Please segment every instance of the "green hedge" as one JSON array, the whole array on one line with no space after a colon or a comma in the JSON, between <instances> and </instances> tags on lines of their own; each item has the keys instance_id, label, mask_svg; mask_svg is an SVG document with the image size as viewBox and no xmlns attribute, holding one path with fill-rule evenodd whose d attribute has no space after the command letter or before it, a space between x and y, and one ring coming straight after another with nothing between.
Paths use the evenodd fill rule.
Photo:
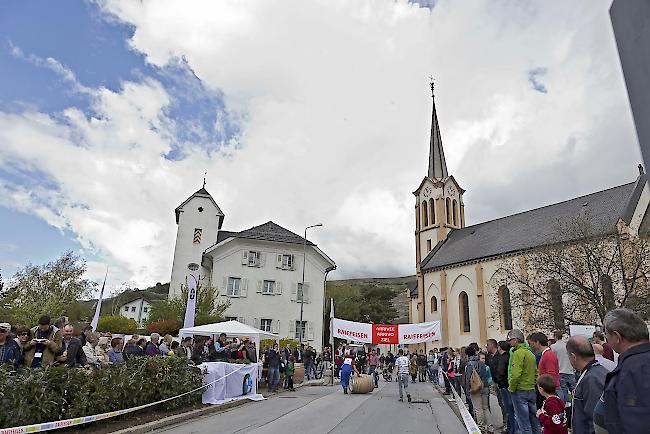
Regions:
<instances>
[{"instance_id":1,"label":"green hedge","mask_svg":"<svg viewBox=\"0 0 650 434\"><path fill-rule=\"evenodd\" d=\"M198 368L189 366L183 359L175 357L142 357L130 359L127 363L102 368L91 372L59 366L40 369L26 369L18 373L12 373L5 367L0 367L0 426L4 428L92 415L146 404L187 392L201 386L203 376ZM162 404L154 408L170 409L200 402L202 390Z\"/></svg>"}]
</instances>

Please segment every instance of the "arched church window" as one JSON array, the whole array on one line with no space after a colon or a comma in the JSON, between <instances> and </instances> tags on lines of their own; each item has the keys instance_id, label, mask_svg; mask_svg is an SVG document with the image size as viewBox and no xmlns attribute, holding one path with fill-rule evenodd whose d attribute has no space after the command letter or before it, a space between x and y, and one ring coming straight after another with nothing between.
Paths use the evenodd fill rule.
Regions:
<instances>
[{"instance_id":1,"label":"arched church window","mask_svg":"<svg viewBox=\"0 0 650 434\"><path fill-rule=\"evenodd\" d=\"M430 305L431 313L437 312L438 308L437 302L437 298L434 296L432 296L430 301Z\"/></svg>"},{"instance_id":2,"label":"arched church window","mask_svg":"<svg viewBox=\"0 0 650 434\"><path fill-rule=\"evenodd\" d=\"M431 198L429 200L430 217L430 221L431 225L434 225L436 222L434 200L435 199Z\"/></svg>"},{"instance_id":3,"label":"arched church window","mask_svg":"<svg viewBox=\"0 0 650 434\"><path fill-rule=\"evenodd\" d=\"M465 333L469 333L471 328L470 322L470 318L469 303L468 296L466 292L462 291L459 295L460 324L461 332Z\"/></svg>"},{"instance_id":4,"label":"arched church window","mask_svg":"<svg viewBox=\"0 0 650 434\"><path fill-rule=\"evenodd\" d=\"M428 226L428 211L427 200L423 201L421 205L422 211L422 226L424 227Z\"/></svg>"},{"instance_id":5,"label":"arched church window","mask_svg":"<svg viewBox=\"0 0 650 434\"><path fill-rule=\"evenodd\" d=\"M446 207L445 205L446 211L446 222L447 224L451 224L452 221L451 216L451 200L450 198L446 198L446 203L445 201Z\"/></svg>"},{"instance_id":6,"label":"arched church window","mask_svg":"<svg viewBox=\"0 0 650 434\"><path fill-rule=\"evenodd\" d=\"M458 208L457 201L454 199L452 202L452 211L453 225L456 226L458 225Z\"/></svg>"},{"instance_id":7,"label":"arched church window","mask_svg":"<svg viewBox=\"0 0 650 434\"><path fill-rule=\"evenodd\" d=\"M513 327L512 322L512 314L511 299L509 289L506 285L501 285L498 290L499 303L500 309L501 325L504 330L512 330Z\"/></svg>"}]
</instances>

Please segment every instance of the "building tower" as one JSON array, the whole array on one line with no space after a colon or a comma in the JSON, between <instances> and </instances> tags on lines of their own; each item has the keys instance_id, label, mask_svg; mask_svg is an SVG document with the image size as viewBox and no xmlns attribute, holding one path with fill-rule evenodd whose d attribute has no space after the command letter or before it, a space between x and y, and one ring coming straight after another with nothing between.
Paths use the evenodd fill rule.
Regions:
<instances>
[{"instance_id":1,"label":"building tower","mask_svg":"<svg viewBox=\"0 0 650 434\"><path fill-rule=\"evenodd\" d=\"M434 91L434 84L431 80L432 112L430 143L430 152L428 166L428 173L421 182L419 186L413 193L416 198L415 209L415 230L416 270L418 285L418 312L411 317L421 322L426 322L425 311L423 304L424 296L424 288L423 277L420 267L425 258L434 250L439 243L443 243L451 230L465 227L465 221L463 195L465 191L458 184L454 178L448 174L436 109Z\"/></svg>"},{"instance_id":2,"label":"building tower","mask_svg":"<svg viewBox=\"0 0 650 434\"><path fill-rule=\"evenodd\" d=\"M175 216L178 227L173 263L169 297L180 296L182 287L186 285L187 276L191 273L204 285L210 278L210 270L202 265L203 257L203 252L217 242L217 235L223 224L224 214L212 197L205 188L205 180L203 187L179 205L175 210Z\"/></svg>"}]
</instances>

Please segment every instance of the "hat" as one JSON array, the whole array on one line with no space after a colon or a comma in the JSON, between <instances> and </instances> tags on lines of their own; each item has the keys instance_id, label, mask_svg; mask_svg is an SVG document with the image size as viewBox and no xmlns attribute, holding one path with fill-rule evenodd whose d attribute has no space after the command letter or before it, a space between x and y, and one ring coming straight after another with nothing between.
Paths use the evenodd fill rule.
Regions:
<instances>
[{"instance_id":1,"label":"hat","mask_svg":"<svg viewBox=\"0 0 650 434\"><path fill-rule=\"evenodd\" d=\"M0 329L4 330L5 331L10 331L11 329L11 325L9 323L3 322L5 323L0 323Z\"/></svg>"},{"instance_id":2,"label":"hat","mask_svg":"<svg viewBox=\"0 0 650 434\"><path fill-rule=\"evenodd\" d=\"M507 338L507 340L516 339L520 342L524 342L524 335L522 331L518 329L513 329L508 333Z\"/></svg>"}]
</instances>

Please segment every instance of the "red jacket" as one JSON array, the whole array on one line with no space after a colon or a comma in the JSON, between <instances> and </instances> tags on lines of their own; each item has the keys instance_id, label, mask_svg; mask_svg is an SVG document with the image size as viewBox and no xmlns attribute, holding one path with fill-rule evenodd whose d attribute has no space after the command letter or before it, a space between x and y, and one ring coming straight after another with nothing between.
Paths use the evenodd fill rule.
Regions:
<instances>
[{"instance_id":1,"label":"red jacket","mask_svg":"<svg viewBox=\"0 0 650 434\"><path fill-rule=\"evenodd\" d=\"M544 351L542 355L538 365L538 369L539 375L547 374L551 376L555 379L555 387L558 388L560 387L559 376L559 362L557 357L555 353L549 348Z\"/></svg>"},{"instance_id":2,"label":"red jacket","mask_svg":"<svg viewBox=\"0 0 650 434\"><path fill-rule=\"evenodd\" d=\"M544 402L542 408L542 413L540 413L538 417L544 434L568 434L568 429L566 425L566 418L564 402L558 396L549 396Z\"/></svg>"}]
</instances>

